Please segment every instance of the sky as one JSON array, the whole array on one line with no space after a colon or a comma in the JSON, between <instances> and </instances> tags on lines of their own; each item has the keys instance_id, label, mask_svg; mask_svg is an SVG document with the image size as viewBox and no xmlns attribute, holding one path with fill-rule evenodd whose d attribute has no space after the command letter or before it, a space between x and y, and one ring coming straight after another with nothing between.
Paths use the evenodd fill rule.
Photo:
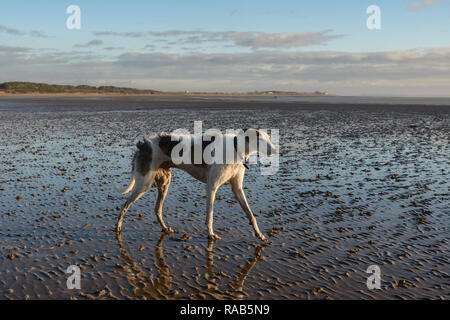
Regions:
<instances>
[{"instance_id":1,"label":"sky","mask_svg":"<svg viewBox=\"0 0 450 320\"><path fill-rule=\"evenodd\" d=\"M169 0L123 1L76 0L2 1L0 15L0 82L13 81L27 81L68 84L111 85L171 91L210 91L245 92L257 90L324 91L340 95L403 96L450 96L450 0L347 0L343 1L263 0ZM71 15L65 11L71 4L80 7L80 29L69 29L65 23ZM366 22L372 14L365 11L373 4L380 8L380 30L369 30Z\"/></svg>"}]
</instances>

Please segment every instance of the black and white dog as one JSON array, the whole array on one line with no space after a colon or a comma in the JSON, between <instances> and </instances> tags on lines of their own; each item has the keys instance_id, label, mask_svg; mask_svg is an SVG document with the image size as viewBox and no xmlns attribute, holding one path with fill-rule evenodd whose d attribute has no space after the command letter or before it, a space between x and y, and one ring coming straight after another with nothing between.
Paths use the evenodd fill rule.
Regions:
<instances>
[{"instance_id":1,"label":"black and white dog","mask_svg":"<svg viewBox=\"0 0 450 320\"><path fill-rule=\"evenodd\" d=\"M229 182L233 192L245 213L257 237L263 241L267 239L261 232L250 208L243 190L243 182L246 166L245 162L249 156L258 153L270 157L276 150L267 133L256 129L248 129L235 134L223 134L219 136L203 136L199 138L192 135L180 135L163 133L149 138L144 138L144 142L138 142L132 163L132 179L130 185L124 190L116 190L123 194L132 193L122 208L116 227L116 232L120 232L125 214L132 205L152 187L158 188L158 194L155 209L158 221L161 225L163 232L170 233L175 231L171 228L166 226L162 216L163 203L168 191L171 179L171 168L177 168L183 170L196 179L206 184L207 201L206 212L206 223L210 240L217 240L221 238L213 232L213 206L217 190L222 185ZM208 148L212 149L214 144L214 151L210 152L215 157L212 161L204 157ZM197 158L196 150L200 150L200 159Z\"/></svg>"}]
</instances>

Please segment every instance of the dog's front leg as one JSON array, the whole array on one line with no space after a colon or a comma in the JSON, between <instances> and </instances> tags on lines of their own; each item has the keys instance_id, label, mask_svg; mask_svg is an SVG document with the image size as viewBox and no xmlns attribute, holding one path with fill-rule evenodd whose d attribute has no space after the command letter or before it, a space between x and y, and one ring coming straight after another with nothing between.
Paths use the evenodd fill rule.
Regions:
<instances>
[{"instance_id":1,"label":"dog's front leg","mask_svg":"<svg viewBox=\"0 0 450 320\"><path fill-rule=\"evenodd\" d=\"M256 220L254 216L252 211L249 206L242 186L243 182L243 174L235 178L230 181L233 193L234 193L236 198L240 204L243 210L246 214L250 224L253 228L256 236L263 241L266 241L267 239L260 231Z\"/></svg>"},{"instance_id":2,"label":"dog's front leg","mask_svg":"<svg viewBox=\"0 0 450 320\"><path fill-rule=\"evenodd\" d=\"M213 211L215 198L217 190L217 187L213 187L208 184L207 187L207 197L206 195L207 200L206 211L207 209L206 216L206 224L208 228L208 235L209 239L214 240L219 240L221 239L218 235L214 234L213 227Z\"/></svg>"}]
</instances>

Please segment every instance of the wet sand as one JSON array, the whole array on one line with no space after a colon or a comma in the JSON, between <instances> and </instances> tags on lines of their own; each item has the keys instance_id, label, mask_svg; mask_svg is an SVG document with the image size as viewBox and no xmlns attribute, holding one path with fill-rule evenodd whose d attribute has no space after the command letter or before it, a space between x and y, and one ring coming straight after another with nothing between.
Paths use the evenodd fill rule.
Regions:
<instances>
[{"instance_id":1,"label":"wet sand","mask_svg":"<svg viewBox=\"0 0 450 320\"><path fill-rule=\"evenodd\" d=\"M359 101L341 103L337 100L231 99L155 97L0 97L0 299L432 299L449 298L449 154L450 107L444 100L431 103L370 103ZM215 206L214 227L223 240L213 243L208 242L206 234L204 185L181 171L175 171L164 209L165 222L178 232L172 235L162 236L153 210L157 193L153 190L138 201L126 215L122 237L117 238L113 231L119 208L126 198L113 192L112 183L123 185L129 182L134 141L143 135L182 128L193 129L193 121L204 120L203 128L234 128L255 127L280 129L280 169L276 176L260 176L259 165L251 165L245 180L246 194L262 231L269 236L270 244L262 245L253 235L244 214L227 186L220 188ZM66 289L67 267L74 264L81 266L81 290ZM368 290L366 268L372 264L380 265L382 281L380 290Z\"/></svg>"}]
</instances>

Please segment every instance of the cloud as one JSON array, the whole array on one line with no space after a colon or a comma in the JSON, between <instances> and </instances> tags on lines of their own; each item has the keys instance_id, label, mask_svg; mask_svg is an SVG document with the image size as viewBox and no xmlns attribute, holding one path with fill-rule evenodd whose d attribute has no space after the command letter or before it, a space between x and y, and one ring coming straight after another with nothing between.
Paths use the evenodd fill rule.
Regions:
<instances>
[{"instance_id":1,"label":"cloud","mask_svg":"<svg viewBox=\"0 0 450 320\"><path fill-rule=\"evenodd\" d=\"M12 35L23 35L26 33L17 29L9 28L8 28L2 25L0 25L0 32L6 33Z\"/></svg>"},{"instance_id":2,"label":"cloud","mask_svg":"<svg viewBox=\"0 0 450 320\"><path fill-rule=\"evenodd\" d=\"M406 8L406 10L414 12L421 11L425 10L431 7L444 5L445 3L444 1L438 0L421 0L423 1L413 2L409 5Z\"/></svg>"},{"instance_id":3,"label":"cloud","mask_svg":"<svg viewBox=\"0 0 450 320\"><path fill-rule=\"evenodd\" d=\"M104 44L102 40L92 40L85 44L76 44L72 47L81 48L89 47L94 46L99 46Z\"/></svg>"},{"instance_id":4,"label":"cloud","mask_svg":"<svg viewBox=\"0 0 450 320\"><path fill-rule=\"evenodd\" d=\"M92 33L96 36L117 36L124 37L137 38L142 37L146 34L145 33L139 32L120 32L106 31L102 31L100 32L94 32Z\"/></svg>"},{"instance_id":5,"label":"cloud","mask_svg":"<svg viewBox=\"0 0 450 320\"><path fill-rule=\"evenodd\" d=\"M318 52L302 52L260 51L256 53L212 54L201 54L189 55L154 53L145 53L131 52L120 55L115 62L115 65L131 70L145 70L170 78L175 76L184 78L201 77L207 78L224 76L239 79L243 79L255 76L270 79L287 79L304 78L320 80L339 80L351 78L355 80L374 78L394 77L407 79L415 73L420 76L443 75L449 78L445 73L450 71L450 48L440 48L423 51L419 50L355 53L326 51Z\"/></svg>"},{"instance_id":6,"label":"cloud","mask_svg":"<svg viewBox=\"0 0 450 320\"><path fill-rule=\"evenodd\" d=\"M0 45L0 54L5 53L13 55L21 54L27 52L28 52L32 49L24 47L15 47Z\"/></svg>"},{"instance_id":7,"label":"cloud","mask_svg":"<svg viewBox=\"0 0 450 320\"><path fill-rule=\"evenodd\" d=\"M109 47L104 47L103 49L108 51L117 50L123 50L126 48L122 47L118 47L108 46Z\"/></svg>"},{"instance_id":8,"label":"cloud","mask_svg":"<svg viewBox=\"0 0 450 320\"><path fill-rule=\"evenodd\" d=\"M309 32L297 33L293 32L287 33L274 33L252 32L233 32L225 34L225 38L232 40L237 46L250 47L254 49L263 48L292 48L324 44L330 40L342 37L341 35L333 35L330 30L320 32Z\"/></svg>"},{"instance_id":9,"label":"cloud","mask_svg":"<svg viewBox=\"0 0 450 320\"><path fill-rule=\"evenodd\" d=\"M157 48L154 44L149 44L145 45L143 49L154 50Z\"/></svg>"},{"instance_id":10,"label":"cloud","mask_svg":"<svg viewBox=\"0 0 450 320\"><path fill-rule=\"evenodd\" d=\"M58 65L70 65L70 63L83 61L84 62L88 62L95 59L101 59L103 56L96 55L89 51L77 51L73 50L65 52L66 51L62 51L43 49L36 49L25 47L17 47L0 45L0 65L2 68L2 72L9 67L13 69L19 68L22 66L27 66L27 68L36 68L41 65L44 66L50 70L54 68ZM16 78L14 74L11 77Z\"/></svg>"},{"instance_id":11,"label":"cloud","mask_svg":"<svg viewBox=\"0 0 450 320\"><path fill-rule=\"evenodd\" d=\"M34 37L47 38L48 36L44 33L40 31L34 30L30 32L26 32L21 30L5 27L7 26L0 25L0 33L5 33L10 35L21 36L28 35Z\"/></svg>"},{"instance_id":12,"label":"cloud","mask_svg":"<svg viewBox=\"0 0 450 320\"><path fill-rule=\"evenodd\" d=\"M87 51L50 52L29 48L0 46L0 82L12 79L46 82L76 83L81 81L85 83L107 83L115 85L132 80L136 87L175 91L184 90L236 91L269 90L285 90L306 91L325 90L333 93L352 95L363 93L367 94L404 95L447 95L450 90L450 47L394 51L368 52L317 51L301 52L293 52L278 50L261 50L243 53L175 54L156 52L130 52L106 57Z\"/></svg>"},{"instance_id":13,"label":"cloud","mask_svg":"<svg viewBox=\"0 0 450 320\"><path fill-rule=\"evenodd\" d=\"M44 33L40 31L34 30L30 32L30 35L34 37L43 38L48 38L48 36Z\"/></svg>"},{"instance_id":14,"label":"cloud","mask_svg":"<svg viewBox=\"0 0 450 320\"><path fill-rule=\"evenodd\" d=\"M146 36L150 37L163 38L158 40L167 40L167 38L174 38L174 43L181 44L186 44L193 45L207 43L222 43L226 45L230 43L237 47L245 47L255 49L267 48L276 49L284 48L282 49L295 48L316 45L322 45L334 39L343 37L343 35L333 34L332 30L327 30L319 32L290 32L282 33L250 32L227 31L221 32L214 32L198 30L169 30L165 31L149 31L144 33L140 32L114 32L110 31L94 32L94 35L99 36L143 37Z\"/></svg>"}]
</instances>

